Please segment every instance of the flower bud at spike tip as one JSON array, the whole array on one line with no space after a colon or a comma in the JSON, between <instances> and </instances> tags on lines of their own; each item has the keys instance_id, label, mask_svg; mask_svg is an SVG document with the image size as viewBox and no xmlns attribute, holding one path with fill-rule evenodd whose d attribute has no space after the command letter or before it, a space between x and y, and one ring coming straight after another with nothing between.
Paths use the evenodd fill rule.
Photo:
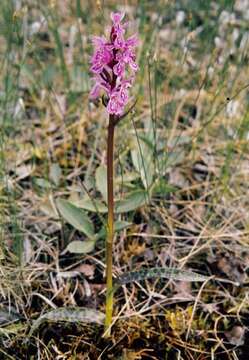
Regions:
<instances>
[{"instance_id":1,"label":"flower bud at spike tip","mask_svg":"<svg viewBox=\"0 0 249 360\"><path fill-rule=\"evenodd\" d=\"M134 75L138 70L138 66L136 62L136 58L135 49L138 44L138 38L136 34L125 39L126 25L128 24L122 24L125 14L116 12L118 13L111 13L112 25L108 39L103 36L101 37L96 36L92 37L92 41L94 48L94 52L91 59L91 71L94 75L93 79L94 85L90 93L90 98L96 98L106 93L108 100L106 104L108 113L114 115L121 116L124 112L125 107L129 101L129 89L132 85L134 81Z\"/></svg>"}]
</instances>

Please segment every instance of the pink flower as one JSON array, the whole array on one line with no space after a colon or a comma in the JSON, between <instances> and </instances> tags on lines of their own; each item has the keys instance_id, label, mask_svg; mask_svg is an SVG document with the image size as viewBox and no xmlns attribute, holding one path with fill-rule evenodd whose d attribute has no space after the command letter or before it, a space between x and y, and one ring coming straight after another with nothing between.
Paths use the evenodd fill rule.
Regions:
<instances>
[{"instance_id":1,"label":"pink flower","mask_svg":"<svg viewBox=\"0 0 249 360\"><path fill-rule=\"evenodd\" d=\"M111 114L120 115L124 112L124 108L128 101L128 91L124 89L121 91L114 91L111 95L109 101L108 100L107 111Z\"/></svg>"},{"instance_id":2,"label":"pink flower","mask_svg":"<svg viewBox=\"0 0 249 360\"><path fill-rule=\"evenodd\" d=\"M129 47L133 47L133 48L137 46L138 46L138 42L139 42L137 34L135 34L133 35L126 40L126 46Z\"/></svg>"},{"instance_id":3,"label":"pink flower","mask_svg":"<svg viewBox=\"0 0 249 360\"><path fill-rule=\"evenodd\" d=\"M113 70L114 74L118 76L119 77L123 78L125 71L125 63L121 61L118 62L118 63L114 65Z\"/></svg>"},{"instance_id":4,"label":"pink flower","mask_svg":"<svg viewBox=\"0 0 249 360\"><path fill-rule=\"evenodd\" d=\"M91 61L91 70L94 75L94 85L89 95L93 98L99 97L102 91L104 91L108 97L107 108L108 113L118 116L122 115L129 100L129 88L132 86L133 78L126 78L130 71L133 75L138 70L138 66L136 63L135 48L138 44L138 39L137 35L130 36L129 38L125 39L126 24L122 24L125 13L111 13L111 19L113 23L110 32L110 40L108 41L104 36L100 37L94 36L92 40L94 51Z\"/></svg>"},{"instance_id":5,"label":"pink flower","mask_svg":"<svg viewBox=\"0 0 249 360\"><path fill-rule=\"evenodd\" d=\"M113 22L113 25L111 31L111 41L113 42L115 49L121 49L124 47L125 43L124 35L125 31L125 29L121 22L124 16L124 13L111 13L111 18Z\"/></svg>"},{"instance_id":6,"label":"pink flower","mask_svg":"<svg viewBox=\"0 0 249 360\"><path fill-rule=\"evenodd\" d=\"M120 24L120 23L123 19L125 15L125 13L118 13L118 12L116 13L112 12L110 16L112 21L113 21L114 24Z\"/></svg>"},{"instance_id":7,"label":"pink flower","mask_svg":"<svg viewBox=\"0 0 249 360\"><path fill-rule=\"evenodd\" d=\"M100 96L101 89L102 90L104 90L108 95L111 94L111 88L110 84L98 75L96 75L93 80L95 81L95 83L90 93L90 97L93 99L95 99Z\"/></svg>"},{"instance_id":8,"label":"pink flower","mask_svg":"<svg viewBox=\"0 0 249 360\"><path fill-rule=\"evenodd\" d=\"M109 101L107 106L107 110L110 114L121 115L124 111L124 109L129 100L129 95L128 90L132 85L132 80L130 79L128 80L124 80L118 85L116 87L111 93Z\"/></svg>"},{"instance_id":9,"label":"pink flower","mask_svg":"<svg viewBox=\"0 0 249 360\"><path fill-rule=\"evenodd\" d=\"M106 66L112 61L113 57L113 45L108 43L104 36L100 37L96 36L92 38L92 42L95 47L95 50L91 60L92 65L91 67L91 71L96 74L101 73L105 66Z\"/></svg>"},{"instance_id":10,"label":"pink flower","mask_svg":"<svg viewBox=\"0 0 249 360\"><path fill-rule=\"evenodd\" d=\"M133 48L126 45L125 49L116 56L117 59L120 64L128 64L133 71L135 72L138 70L138 66L135 61L136 56L135 55Z\"/></svg>"},{"instance_id":11,"label":"pink flower","mask_svg":"<svg viewBox=\"0 0 249 360\"><path fill-rule=\"evenodd\" d=\"M119 98L119 94L115 92L110 96L107 107L107 111L111 114L121 115L123 110L123 103L120 103Z\"/></svg>"}]
</instances>

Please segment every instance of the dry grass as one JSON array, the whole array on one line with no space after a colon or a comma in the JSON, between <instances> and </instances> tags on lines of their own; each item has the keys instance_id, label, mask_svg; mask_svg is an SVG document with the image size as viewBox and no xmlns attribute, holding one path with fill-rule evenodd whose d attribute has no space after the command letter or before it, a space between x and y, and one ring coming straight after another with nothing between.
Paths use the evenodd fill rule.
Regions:
<instances>
[{"instance_id":1,"label":"dry grass","mask_svg":"<svg viewBox=\"0 0 249 360\"><path fill-rule=\"evenodd\" d=\"M76 201L86 192L93 198L101 199L95 179L95 169L106 162L106 115L102 105L90 103L88 99L89 85L88 62L91 49L89 38L92 33L100 34L107 23L110 10L114 8L114 2L77 1L72 3L67 1L17 1L14 8L7 0L2 2L2 12L0 41L1 67L0 212L1 216L0 261L0 357L4 359L189 359L246 359L249 346L248 327L249 201L249 181L248 55L249 45L247 7L243 10L243 1L200 2L190 1L122 2L133 27L138 29L141 42L139 51L140 69L134 94L138 101L135 112L121 123L116 134L116 173L120 180L116 185L116 197L123 198L128 191L143 188L143 170L136 172L131 154L136 137L143 144L143 136L150 139L153 149L155 187L146 204L132 211L116 215L118 220L131 223L117 234L114 250L114 276L146 267L174 267L193 270L215 278L200 284L153 279L121 286L116 293L114 321L111 340L102 339L103 326L96 323L70 322L61 316L42 322L29 338L33 321L53 309L64 307L90 308L104 312L105 280L104 237L99 237L93 251L87 254L70 254L64 250L72 240L85 240L85 236L58 216L55 199L62 198ZM94 212L88 212L96 234L100 232L102 218Z\"/></svg>"}]
</instances>

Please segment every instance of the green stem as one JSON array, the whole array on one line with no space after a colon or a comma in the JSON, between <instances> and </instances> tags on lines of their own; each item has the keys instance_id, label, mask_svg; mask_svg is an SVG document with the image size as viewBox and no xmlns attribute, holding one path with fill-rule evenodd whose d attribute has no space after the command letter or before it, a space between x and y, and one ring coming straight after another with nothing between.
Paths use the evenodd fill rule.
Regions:
<instances>
[{"instance_id":1,"label":"green stem","mask_svg":"<svg viewBox=\"0 0 249 360\"><path fill-rule=\"evenodd\" d=\"M114 139L115 119L113 115L110 115L109 120L108 130L107 151L107 183L108 205L108 222L107 227L106 250L106 282L107 286L106 293L106 307L105 330L105 337L109 337L111 334L111 328L113 308L113 288L112 269L112 250L114 234L114 200L113 177L113 167Z\"/></svg>"}]
</instances>

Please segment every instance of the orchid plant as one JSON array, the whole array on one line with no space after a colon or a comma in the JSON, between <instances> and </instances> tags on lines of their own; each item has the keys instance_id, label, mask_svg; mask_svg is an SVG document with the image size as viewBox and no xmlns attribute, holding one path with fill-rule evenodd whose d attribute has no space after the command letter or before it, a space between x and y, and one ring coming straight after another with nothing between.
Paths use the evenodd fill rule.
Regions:
<instances>
[{"instance_id":1,"label":"orchid plant","mask_svg":"<svg viewBox=\"0 0 249 360\"><path fill-rule=\"evenodd\" d=\"M129 91L132 87L138 67L136 60L135 49L138 44L138 36L135 34L125 39L125 33L129 23L123 23L125 13L111 13L112 25L110 29L109 38L93 36L92 40L94 48L94 52L91 61L91 71L93 74L94 85L89 96L94 99L98 98L102 95L102 101L109 115L107 146L107 191L108 213L106 245L106 284L107 282L106 297L105 330L104 336L109 337L111 333L112 318L113 310L113 296L115 287L134 281L138 281L149 278L158 277L186 281L195 281L206 282L209 278L200 274L175 268L158 268L144 269L126 274L120 275L113 287L112 266L112 251L114 236L114 190L113 185L114 181L113 156L114 158L114 131L116 126L134 107L135 103L126 110L126 107L130 100Z\"/></svg>"},{"instance_id":2,"label":"orchid plant","mask_svg":"<svg viewBox=\"0 0 249 360\"><path fill-rule=\"evenodd\" d=\"M112 251L114 235L114 192L113 183L114 173L113 168L114 146L114 133L115 127L119 122L123 118L130 112L134 105L125 111L126 105L130 102L129 93L135 78L135 73L139 70L136 61L135 49L138 44L138 38L136 34L125 39L125 34L128 24L123 22L125 13L111 13L112 25L110 31L109 38L94 36L92 40L94 51L91 61L91 67L90 69L93 74L94 85L89 96L94 99L99 98L102 94L102 100L109 116L107 147L107 184L108 206L107 239L106 237L106 281L107 285L106 298L105 335L110 336L113 308L113 289L112 266Z\"/></svg>"}]
</instances>

